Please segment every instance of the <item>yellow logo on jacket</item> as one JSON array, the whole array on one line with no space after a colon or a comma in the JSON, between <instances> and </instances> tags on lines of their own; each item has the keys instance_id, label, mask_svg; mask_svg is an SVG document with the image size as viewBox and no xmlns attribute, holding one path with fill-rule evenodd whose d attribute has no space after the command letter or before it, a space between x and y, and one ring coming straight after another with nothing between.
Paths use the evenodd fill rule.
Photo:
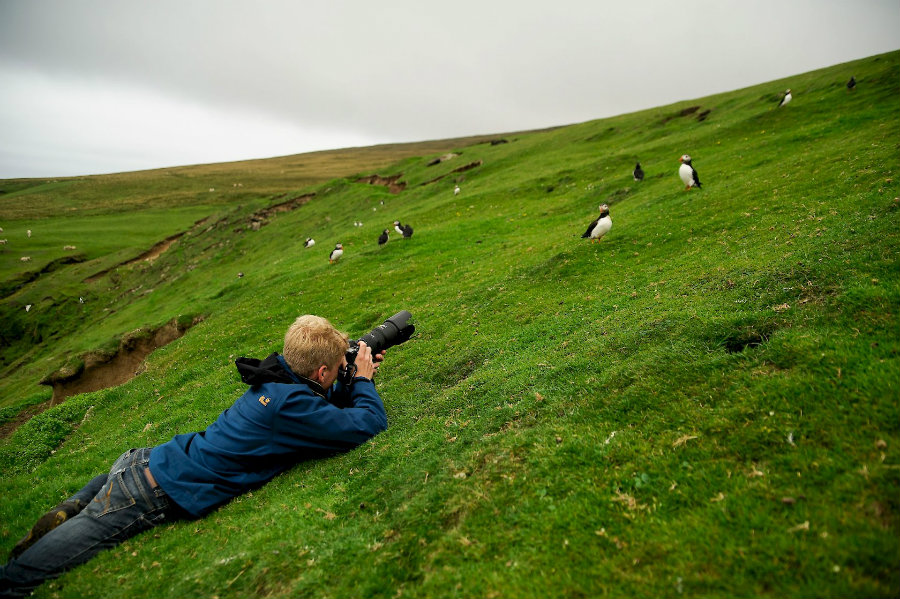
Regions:
<instances>
[{"instance_id":1,"label":"yellow logo on jacket","mask_svg":"<svg viewBox=\"0 0 900 599\"><path fill-rule=\"evenodd\" d=\"M265 407L268 405L272 398L268 398L264 396L261 396L258 401Z\"/></svg>"}]
</instances>

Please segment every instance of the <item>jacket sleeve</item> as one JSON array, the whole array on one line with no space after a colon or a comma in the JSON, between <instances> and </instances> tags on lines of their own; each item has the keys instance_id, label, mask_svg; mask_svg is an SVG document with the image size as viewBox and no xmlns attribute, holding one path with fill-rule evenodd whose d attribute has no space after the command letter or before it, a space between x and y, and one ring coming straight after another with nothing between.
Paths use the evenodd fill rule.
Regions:
<instances>
[{"instance_id":1,"label":"jacket sleeve","mask_svg":"<svg viewBox=\"0 0 900 599\"><path fill-rule=\"evenodd\" d=\"M288 396L273 431L275 435L274 441L283 447L292 449L349 450L363 443L387 428L387 418L383 403L372 382L368 379L357 378L349 394L353 406L341 409L324 400L312 403L308 402L308 395L304 394L303 401L292 402L292 397Z\"/></svg>"}]
</instances>

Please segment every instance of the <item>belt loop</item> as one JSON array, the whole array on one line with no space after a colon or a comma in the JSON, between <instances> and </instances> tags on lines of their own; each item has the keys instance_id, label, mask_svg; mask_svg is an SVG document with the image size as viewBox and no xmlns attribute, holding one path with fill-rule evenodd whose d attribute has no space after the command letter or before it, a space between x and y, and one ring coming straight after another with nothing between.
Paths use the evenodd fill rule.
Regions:
<instances>
[{"instance_id":1,"label":"belt loop","mask_svg":"<svg viewBox=\"0 0 900 599\"><path fill-rule=\"evenodd\" d=\"M149 467L144 467L144 475L149 485L151 490L155 489L159 486L152 473Z\"/></svg>"}]
</instances>

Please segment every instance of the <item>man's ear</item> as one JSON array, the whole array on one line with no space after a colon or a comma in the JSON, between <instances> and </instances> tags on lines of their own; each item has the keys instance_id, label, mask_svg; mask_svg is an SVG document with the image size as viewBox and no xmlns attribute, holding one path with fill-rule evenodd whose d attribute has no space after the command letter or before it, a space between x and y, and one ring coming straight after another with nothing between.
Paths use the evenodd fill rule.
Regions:
<instances>
[{"instance_id":1,"label":"man's ear","mask_svg":"<svg viewBox=\"0 0 900 599\"><path fill-rule=\"evenodd\" d=\"M323 364L314 372L313 380L314 380L320 384L324 384L325 378L325 373L328 368L327 366Z\"/></svg>"}]
</instances>

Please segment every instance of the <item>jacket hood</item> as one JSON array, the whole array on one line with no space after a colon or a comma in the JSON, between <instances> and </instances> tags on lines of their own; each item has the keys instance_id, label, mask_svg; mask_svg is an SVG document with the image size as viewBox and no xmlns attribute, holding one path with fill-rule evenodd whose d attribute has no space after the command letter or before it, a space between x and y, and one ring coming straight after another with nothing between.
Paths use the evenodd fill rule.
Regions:
<instances>
[{"instance_id":1,"label":"jacket hood","mask_svg":"<svg viewBox=\"0 0 900 599\"><path fill-rule=\"evenodd\" d=\"M325 397L327 392L320 384L306 377L299 375L292 371L282 356L274 352L262 360L242 357L234 361L243 383L253 386L267 383L295 384L300 383L308 385L316 394Z\"/></svg>"}]
</instances>

